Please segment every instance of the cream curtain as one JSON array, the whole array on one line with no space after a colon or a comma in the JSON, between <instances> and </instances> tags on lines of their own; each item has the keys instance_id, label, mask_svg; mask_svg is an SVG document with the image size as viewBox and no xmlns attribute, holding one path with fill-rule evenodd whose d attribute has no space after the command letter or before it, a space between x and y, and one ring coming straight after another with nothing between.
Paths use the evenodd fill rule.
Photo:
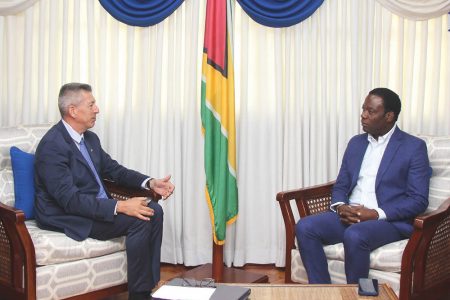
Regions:
<instances>
[{"instance_id":1,"label":"cream curtain","mask_svg":"<svg viewBox=\"0 0 450 300\"><path fill-rule=\"evenodd\" d=\"M410 133L450 135L450 89L449 35L446 15L425 21L414 21L397 16L374 0L326 1L312 17L295 26L275 29L262 26L253 21L235 4L234 45L236 88L238 178L240 211L236 224L229 227L225 253L225 262L239 266L248 263L274 263L279 266L284 265L284 230L281 215L275 197L278 191L321 183L335 178L348 138L361 131L359 124L360 107L368 91L375 87L385 86L397 91L404 102L398 125ZM97 1L83 0L76 1L40 0L23 12L8 16L0 16L0 126L59 121L56 101L59 87L67 81L83 81L91 84L101 111L95 128L108 152L125 165L156 177L171 173L177 190L169 200L162 202L165 218L162 258L164 262L197 265L212 261L212 233L204 191L203 150L200 116L200 86L205 0L187 1L171 16L158 25L146 28L130 27L118 22L106 13Z\"/></svg>"}]
</instances>

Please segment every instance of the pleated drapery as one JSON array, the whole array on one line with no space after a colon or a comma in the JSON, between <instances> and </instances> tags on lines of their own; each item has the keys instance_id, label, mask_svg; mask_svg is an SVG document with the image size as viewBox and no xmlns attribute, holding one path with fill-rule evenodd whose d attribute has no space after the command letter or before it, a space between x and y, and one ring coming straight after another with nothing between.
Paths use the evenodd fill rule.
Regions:
<instances>
[{"instance_id":1,"label":"pleated drapery","mask_svg":"<svg viewBox=\"0 0 450 300\"><path fill-rule=\"evenodd\" d=\"M34 4L37 0L2 0L4 1L0 1L0 16L13 15L21 12L27 9Z\"/></svg>"},{"instance_id":2,"label":"pleated drapery","mask_svg":"<svg viewBox=\"0 0 450 300\"><path fill-rule=\"evenodd\" d=\"M417 20L425 20L441 16L450 12L450 0L427 0L423 1L413 0L376 0L385 8L389 10L393 13L408 19Z\"/></svg>"},{"instance_id":3,"label":"pleated drapery","mask_svg":"<svg viewBox=\"0 0 450 300\"><path fill-rule=\"evenodd\" d=\"M301 1L295 0L280 1L274 0L237 0L244 11L255 21L263 25L271 27L288 27L299 23L312 15L316 10L322 4L324 0L305 0Z\"/></svg>"},{"instance_id":4,"label":"pleated drapery","mask_svg":"<svg viewBox=\"0 0 450 300\"><path fill-rule=\"evenodd\" d=\"M131 0L99 0L102 6L116 19L128 25L145 27L155 25L162 21L170 15L182 4L183 0L155 0L151 1Z\"/></svg>"}]
</instances>

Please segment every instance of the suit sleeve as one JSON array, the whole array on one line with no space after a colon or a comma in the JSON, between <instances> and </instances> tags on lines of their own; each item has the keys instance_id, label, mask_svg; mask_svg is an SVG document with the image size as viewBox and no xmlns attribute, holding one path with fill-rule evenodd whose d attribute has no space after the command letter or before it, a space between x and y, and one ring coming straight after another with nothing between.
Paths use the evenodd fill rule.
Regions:
<instances>
[{"instance_id":1,"label":"suit sleeve","mask_svg":"<svg viewBox=\"0 0 450 300\"><path fill-rule=\"evenodd\" d=\"M413 149L409 157L407 155L407 165L403 166L393 163L390 168L396 168L395 172L389 172L393 176L397 176L397 180L393 177L386 177L380 185L391 188L393 191L392 185L397 183L402 185L403 192L397 195L393 195L391 201L383 201L380 207L386 214L387 221L396 221L412 219L424 212L428 205L429 184L432 171L429 162L426 145L421 139L419 143L411 143L406 146ZM402 157L398 159L404 159L404 153L407 151L398 151ZM379 198L383 198L383 190L381 190ZM398 178L405 178L401 182Z\"/></svg>"}]
</instances>

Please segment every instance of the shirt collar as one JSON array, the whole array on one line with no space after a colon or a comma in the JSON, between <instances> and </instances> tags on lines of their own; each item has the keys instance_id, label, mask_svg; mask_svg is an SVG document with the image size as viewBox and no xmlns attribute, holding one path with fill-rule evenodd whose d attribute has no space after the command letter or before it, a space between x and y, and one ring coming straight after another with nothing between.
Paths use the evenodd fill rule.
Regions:
<instances>
[{"instance_id":1,"label":"shirt collar","mask_svg":"<svg viewBox=\"0 0 450 300\"><path fill-rule=\"evenodd\" d=\"M370 135L369 133L367 138L370 143L377 144L382 144L387 143L390 139L397 126L396 123L391 129L389 132L382 136L379 136L377 141L371 134Z\"/></svg>"},{"instance_id":2,"label":"shirt collar","mask_svg":"<svg viewBox=\"0 0 450 300\"><path fill-rule=\"evenodd\" d=\"M72 139L78 144L80 144L81 140L84 136L82 133L81 135L70 126L67 122L62 119L62 122Z\"/></svg>"}]
</instances>

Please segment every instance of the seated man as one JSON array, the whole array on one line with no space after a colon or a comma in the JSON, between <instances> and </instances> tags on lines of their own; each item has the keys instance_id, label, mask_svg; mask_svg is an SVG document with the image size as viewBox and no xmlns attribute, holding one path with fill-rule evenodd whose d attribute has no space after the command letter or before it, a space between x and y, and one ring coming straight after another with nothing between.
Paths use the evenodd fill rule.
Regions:
<instances>
[{"instance_id":1,"label":"seated man","mask_svg":"<svg viewBox=\"0 0 450 300\"><path fill-rule=\"evenodd\" d=\"M170 181L170 176L160 179L151 178L138 172L123 167L114 160L102 149L98 136L94 133L88 130L94 126L99 109L92 94L92 89L88 84L70 83L62 86L59 95L58 104L62 120L50 129L41 140L37 148L35 158L35 176L36 198L35 203L36 219L39 226L46 229L64 232L69 237L81 241L89 237L101 240L106 240L121 236L126 236L126 249L128 265L128 286L130 299L150 299L150 292L160 280L160 255L162 238L163 212L159 204L146 201L145 197L130 198L126 201L111 199L102 182L101 178L109 178L124 186L139 188L151 188L165 199L173 193L174 186Z\"/></svg>"},{"instance_id":2,"label":"seated man","mask_svg":"<svg viewBox=\"0 0 450 300\"><path fill-rule=\"evenodd\" d=\"M296 225L296 235L302 260L308 276L309 283L331 283L326 257L322 246L343 242L345 254L345 268L347 283L357 283L359 278L368 278L371 251L386 244L409 237L413 231L412 223L415 217L426 210L428 203L429 184L431 173L425 142L400 130L395 124L401 109L401 103L397 94L387 88L376 88L369 93L362 106L361 120L362 128L366 133L355 136L349 142L343 157L342 164L332 192L331 211L301 219Z\"/></svg>"}]
</instances>

